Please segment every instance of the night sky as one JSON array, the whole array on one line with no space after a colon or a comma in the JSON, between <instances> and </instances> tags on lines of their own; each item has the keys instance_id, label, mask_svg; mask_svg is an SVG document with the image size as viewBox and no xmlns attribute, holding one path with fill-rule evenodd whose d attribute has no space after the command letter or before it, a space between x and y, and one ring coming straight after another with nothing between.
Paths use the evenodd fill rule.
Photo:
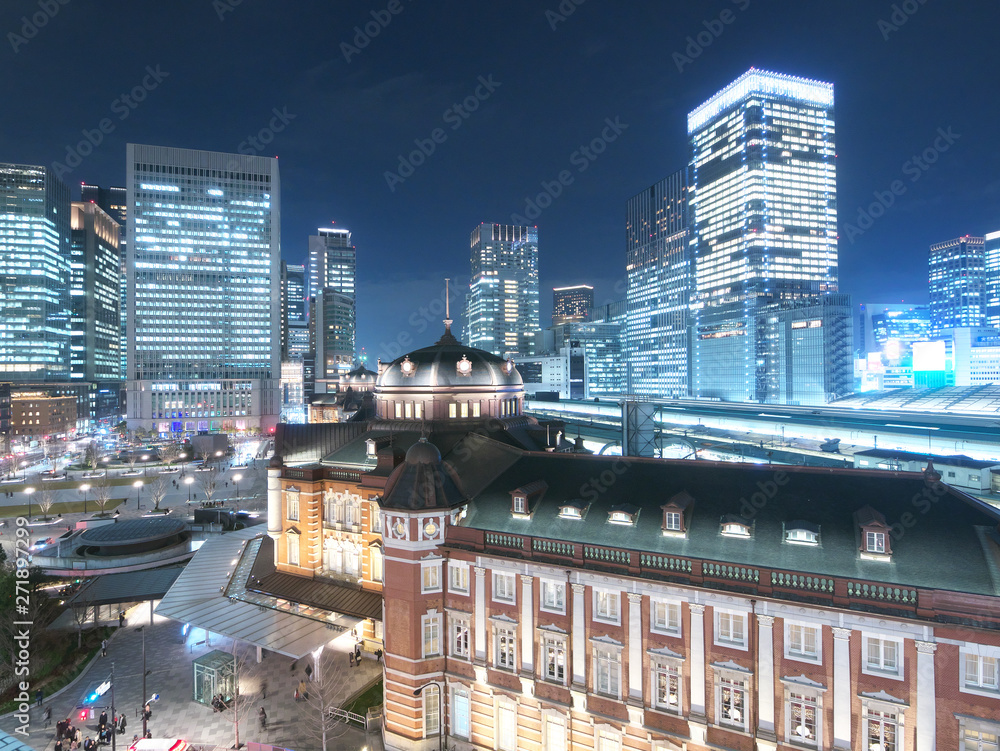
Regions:
<instances>
[{"instance_id":1,"label":"night sky","mask_svg":"<svg viewBox=\"0 0 1000 751\"><path fill-rule=\"evenodd\" d=\"M124 186L126 142L277 155L281 161L282 253L286 262L303 263L308 235L332 222L352 230L359 257L358 341L372 361L430 343L439 335L444 276L458 280L451 316L459 319L469 274L468 237L479 221L507 223L565 169L573 181L538 215L543 327L549 323L552 286L591 282L599 304L624 297L624 212L627 199L686 163L686 113L752 66L835 83L841 288L859 302L926 302L928 245L954 236L1000 230L1000 67L996 58L1000 5L995 1L817 2L610 0L523 2L396 0L358 2L5 0L1 6L0 161L67 166L64 177L78 199L80 181ZM67 152L106 117L112 128L77 166ZM401 182L386 179L418 145L435 150ZM886 203L897 180L891 206L870 222L858 217L881 193ZM603 134L615 136L592 161L578 150ZM475 111L453 109L478 91ZM367 23L375 38L355 38ZM143 101L124 100L136 86ZM267 144L251 142L263 128Z\"/></svg>"}]
</instances>

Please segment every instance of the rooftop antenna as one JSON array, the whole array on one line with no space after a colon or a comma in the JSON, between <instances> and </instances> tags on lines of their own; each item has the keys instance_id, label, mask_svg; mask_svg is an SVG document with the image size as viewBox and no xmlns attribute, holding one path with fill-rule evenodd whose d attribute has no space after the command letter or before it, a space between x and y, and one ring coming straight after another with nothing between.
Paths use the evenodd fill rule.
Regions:
<instances>
[{"instance_id":1,"label":"rooftop antenna","mask_svg":"<svg viewBox=\"0 0 1000 751\"><path fill-rule=\"evenodd\" d=\"M450 331L450 327L453 321L450 317L450 301L449 286L450 278L446 278L446 295L445 299L446 309L446 316L444 320L446 331Z\"/></svg>"}]
</instances>

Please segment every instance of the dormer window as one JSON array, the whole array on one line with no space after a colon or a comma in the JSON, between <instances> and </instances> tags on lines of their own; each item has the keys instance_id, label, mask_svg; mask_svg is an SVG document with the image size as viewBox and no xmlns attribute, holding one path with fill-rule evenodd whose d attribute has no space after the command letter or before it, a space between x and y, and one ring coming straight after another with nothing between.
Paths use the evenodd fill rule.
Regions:
<instances>
[{"instance_id":1,"label":"dormer window","mask_svg":"<svg viewBox=\"0 0 1000 751\"><path fill-rule=\"evenodd\" d=\"M740 516L728 515L721 518L721 535L729 537L750 538L752 535L752 523Z\"/></svg>"},{"instance_id":2,"label":"dormer window","mask_svg":"<svg viewBox=\"0 0 1000 751\"><path fill-rule=\"evenodd\" d=\"M889 528L883 515L870 506L865 506L854 515L858 524L861 538L860 554L863 559L889 561L892 555Z\"/></svg>"},{"instance_id":3,"label":"dormer window","mask_svg":"<svg viewBox=\"0 0 1000 751\"><path fill-rule=\"evenodd\" d=\"M585 517L589 504L580 499L571 499L560 506L558 516L563 519L581 520Z\"/></svg>"},{"instance_id":4,"label":"dormer window","mask_svg":"<svg viewBox=\"0 0 1000 751\"><path fill-rule=\"evenodd\" d=\"M787 543L802 545L810 545L814 546L819 544L819 526L800 520L795 520L784 525L784 539Z\"/></svg>"},{"instance_id":5,"label":"dormer window","mask_svg":"<svg viewBox=\"0 0 1000 751\"><path fill-rule=\"evenodd\" d=\"M686 512L693 502L693 498L686 492L682 492L672 497L666 504L660 507L663 512L663 519L661 528L663 536L686 537L687 531Z\"/></svg>"},{"instance_id":6,"label":"dormer window","mask_svg":"<svg viewBox=\"0 0 1000 751\"><path fill-rule=\"evenodd\" d=\"M511 492L511 509L512 515L516 518L530 518L533 511L537 504L540 500L548 486L544 480L538 480L514 489Z\"/></svg>"},{"instance_id":7,"label":"dormer window","mask_svg":"<svg viewBox=\"0 0 1000 751\"><path fill-rule=\"evenodd\" d=\"M472 364L464 353L456 365L456 369L459 376L468 376L471 374Z\"/></svg>"},{"instance_id":8,"label":"dormer window","mask_svg":"<svg viewBox=\"0 0 1000 751\"><path fill-rule=\"evenodd\" d=\"M365 443L366 443L366 452L367 456L372 457L376 456L377 450L377 442L373 439L367 439Z\"/></svg>"},{"instance_id":9,"label":"dormer window","mask_svg":"<svg viewBox=\"0 0 1000 751\"><path fill-rule=\"evenodd\" d=\"M609 512L608 523L621 525L634 526L640 510L639 508L630 504L622 504L617 506L612 507Z\"/></svg>"}]
</instances>

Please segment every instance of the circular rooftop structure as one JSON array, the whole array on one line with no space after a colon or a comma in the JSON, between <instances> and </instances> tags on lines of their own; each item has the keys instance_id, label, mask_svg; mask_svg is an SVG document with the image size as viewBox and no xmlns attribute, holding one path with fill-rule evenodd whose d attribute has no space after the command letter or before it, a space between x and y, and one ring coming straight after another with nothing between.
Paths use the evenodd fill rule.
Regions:
<instances>
[{"instance_id":1,"label":"circular rooftop structure","mask_svg":"<svg viewBox=\"0 0 1000 751\"><path fill-rule=\"evenodd\" d=\"M185 522L179 519L163 518L139 518L86 529L75 541L81 553L93 556L111 556L132 555L161 549L184 541L189 534Z\"/></svg>"},{"instance_id":2,"label":"circular rooftop structure","mask_svg":"<svg viewBox=\"0 0 1000 751\"><path fill-rule=\"evenodd\" d=\"M405 457L405 461L410 464L427 464L436 465L441 463L441 456L440 452L434 444L428 442L426 438L421 437L419 441L413 444L407 451Z\"/></svg>"},{"instance_id":3,"label":"circular rooftop structure","mask_svg":"<svg viewBox=\"0 0 1000 751\"><path fill-rule=\"evenodd\" d=\"M488 390L523 391L523 381L513 362L486 351L463 345L447 331L436 344L415 351L398 358L385 367L377 382L377 390L383 392L391 390L428 391L475 388Z\"/></svg>"}]
</instances>

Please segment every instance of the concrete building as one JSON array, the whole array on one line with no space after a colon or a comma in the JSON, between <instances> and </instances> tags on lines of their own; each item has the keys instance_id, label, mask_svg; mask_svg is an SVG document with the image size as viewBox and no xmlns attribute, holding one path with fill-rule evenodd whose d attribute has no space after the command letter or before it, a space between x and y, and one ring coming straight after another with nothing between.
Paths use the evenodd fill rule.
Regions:
<instances>
[{"instance_id":1,"label":"concrete building","mask_svg":"<svg viewBox=\"0 0 1000 751\"><path fill-rule=\"evenodd\" d=\"M471 346L502 356L535 355L535 335L540 329L538 263L538 227L518 226L482 223L474 229L470 237L471 281L466 303L466 339Z\"/></svg>"},{"instance_id":2,"label":"concrete building","mask_svg":"<svg viewBox=\"0 0 1000 751\"><path fill-rule=\"evenodd\" d=\"M45 166L0 164L0 266L0 375L0 381L29 382L68 381L70 377L71 297L71 241L69 189Z\"/></svg>"},{"instance_id":3,"label":"concrete building","mask_svg":"<svg viewBox=\"0 0 1000 751\"><path fill-rule=\"evenodd\" d=\"M118 225L119 233L118 246L120 259L119 270L119 316L120 342L119 346L120 370L118 380L122 382L126 381L127 349L127 334L128 330L126 317L128 309L127 302L127 221L128 193L126 187L112 186L105 188L93 184L81 183L81 201L95 204L113 219Z\"/></svg>"},{"instance_id":4,"label":"concrete building","mask_svg":"<svg viewBox=\"0 0 1000 751\"><path fill-rule=\"evenodd\" d=\"M127 416L130 429L140 428L164 434L227 430L272 432L280 412L280 184L277 159L155 146L131 144L127 146L129 331Z\"/></svg>"},{"instance_id":5,"label":"concrete building","mask_svg":"<svg viewBox=\"0 0 1000 751\"><path fill-rule=\"evenodd\" d=\"M563 399L586 399L587 352L580 346L563 346L557 349L548 349L548 354L532 356L516 357L514 361L523 379L525 396L533 397L540 393L550 395L554 394Z\"/></svg>"},{"instance_id":6,"label":"concrete building","mask_svg":"<svg viewBox=\"0 0 1000 751\"><path fill-rule=\"evenodd\" d=\"M890 449L870 449L853 453L854 467L865 469L876 469L900 472L923 472L930 465L933 470L939 474L943 483L976 494L995 492L993 486L993 479L1000 471L1000 464L995 462L976 460L964 455L943 456L922 454Z\"/></svg>"},{"instance_id":7,"label":"concrete building","mask_svg":"<svg viewBox=\"0 0 1000 751\"><path fill-rule=\"evenodd\" d=\"M356 298L357 256L356 248L353 244L350 229L332 228L317 228L317 234L308 237L308 262L306 284L306 300L315 297L324 289L331 288L338 292Z\"/></svg>"},{"instance_id":8,"label":"concrete building","mask_svg":"<svg viewBox=\"0 0 1000 751\"><path fill-rule=\"evenodd\" d=\"M1000 330L1000 231L988 233L984 236L984 258L986 309L986 325L994 329Z\"/></svg>"},{"instance_id":9,"label":"concrete building","mask_svg":"<svg viewBox=\"0 0 1000 751\"><path fill-rule=\"evenodd\" d=\"M631 198L626 206L626 227L627 319L623 331L625 360L628 364L625 389L630 393L651 398L683 398L690 394L691 341L690 336L690 308L693 279L689 219L688 169L676 172Z\"/></svg>"},{"instance_id":10,"label":"concrete building","mask_svg":"<svg viewBox=\"0 0 1000 751\"><path fill-rule=\"evenodd\" d=\"M554 326L566 323L588 321L592 313L594 305L593 287L588 285L576 285L567 287L553 288L553 304L552 325Z\"/></svg>"},{"instance_id":11,"label":"concrete building","mask_svg":"<svg viewBox=\"0 0 1000 751\"><path fill-rule=\"evenodd\" d=\"M985 247L985 238L966 235L952 240L931 245L929 257L929 276L931 332L934 336L947 328L966 327L980 327L986 324Z\"/></svg>"},{"instance_id":12,"label":"concrete building","mask_svg":"<svg viewBox=\"0 0 1000 751\"><path fill-rule=\"evenodd\" d=\"M316 381L334 381L353 368L355 348L355 300L353 296L341 293L332 288L322 289L315 299ZM328 389L317 386L316 393L323 393Z\"/></svg>"},{"instance_id":13,"label":"concrete building","mask_svg":"<svg viewBox=\"0 0 1000 751\"><path fill-rule=\"evenodd\" d=\"M689 113L687 122L692 156L690 167L690 218L695 269L692 396L730 401L765 402L774 375L768 372L765 307L815 299L838 290L838 278L834 98L833 84L752 69Z\"/></svg>"}]
</instances>

